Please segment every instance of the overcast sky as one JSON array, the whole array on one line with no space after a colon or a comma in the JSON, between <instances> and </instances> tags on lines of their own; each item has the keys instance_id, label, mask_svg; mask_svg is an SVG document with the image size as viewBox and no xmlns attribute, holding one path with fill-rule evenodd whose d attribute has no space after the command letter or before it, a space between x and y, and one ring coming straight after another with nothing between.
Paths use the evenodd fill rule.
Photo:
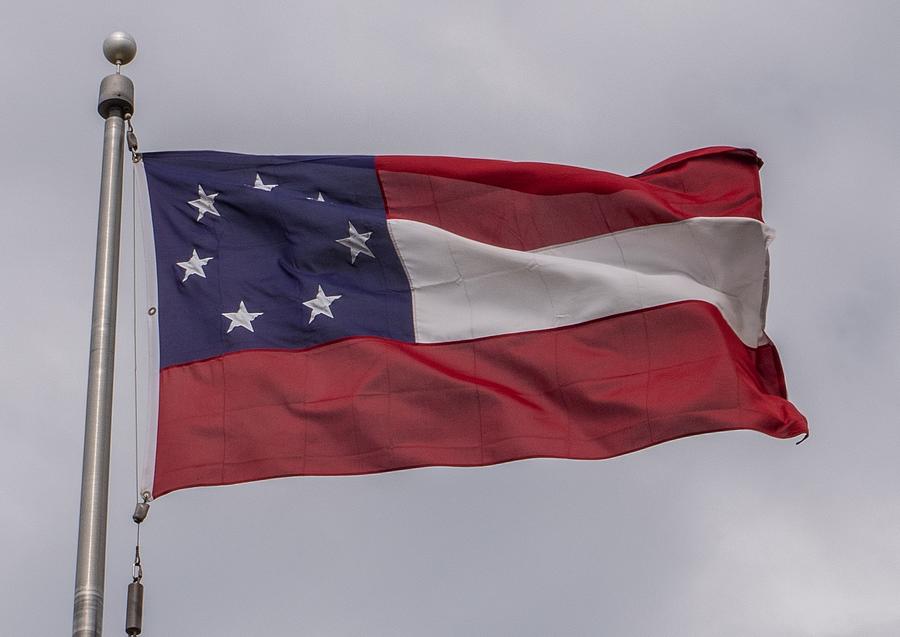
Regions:
<instances>
[{"instance_id":1,"label":"overcast sky","mask_svg":"<svg viewBox=\"0 0 900 637\"><path fill-rule=\"evenodd\" d=\"M433 468L362 477L300 478L177 492L155 502L144 528L145 635L173 637L202 635L445 636L455 635L878 636L900 635L900 188L900 85L900 4L893 2L612 3L593 2L50 2L34 0L4 7L0 30L0 185L3 226L0 240L0 634L6 635L70 634L102 126L95 109L99 80L111 70L99 51L102 38L113 29L129 29L139 41L139 57L125 69L138 90L135 126L145 150L212 149L274 154L413 153L558 162L633 174L679 151L721 144L755 148L766 162L762 175L766 219L775 229L768 331L782 354L791 398L808 417L813 436L801 446L748 431L688 438L608 461L533 460L480 469ZM123 634L124 600L133 548L130 233L124 237L107 576L106 635Z\"/></svg>"}]
</instances>

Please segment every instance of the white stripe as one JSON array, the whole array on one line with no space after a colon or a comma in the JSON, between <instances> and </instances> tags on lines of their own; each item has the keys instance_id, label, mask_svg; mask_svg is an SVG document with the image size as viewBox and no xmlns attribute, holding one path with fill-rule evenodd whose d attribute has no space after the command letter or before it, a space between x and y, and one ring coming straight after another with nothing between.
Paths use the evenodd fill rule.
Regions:
<instances>
[{"instance_id":1,"label":"white stripe","mask_svg":"<svg viewBox=\"0 0 900 637\"><path fill-rule=\"evenodd\" d=\"M423 223L400 219L389 219L391 235L409 277L412 290L416 342L444 342L557 327L679 301L698 300L714 304L742 341L755 348L762 340L767 248L773 234L769 226L748 218L695 218L675 223L646 226L528 252L512 250L481 243Z\"/></svg>"}]
</instances>

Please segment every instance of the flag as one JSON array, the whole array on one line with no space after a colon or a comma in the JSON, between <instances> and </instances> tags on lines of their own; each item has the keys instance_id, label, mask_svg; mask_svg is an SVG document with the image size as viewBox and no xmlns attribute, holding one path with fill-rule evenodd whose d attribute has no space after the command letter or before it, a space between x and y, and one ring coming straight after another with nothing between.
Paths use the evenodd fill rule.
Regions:
<instances>
[{"instance_id":1,"label":"flag","mask_svg":"<svg viewBox=\"0 0 900 637\"><path fill-rule=\"evenodd\" d=\"M758 158L752 150L714 147L674 156L633 177L560 165L438 157L390 156L256 156L206 151L145 153L143 158L152 215L159 343L158 412L154 434L153 496L192 486L228 484L282 476L361 474L435 465L477 466L535 457L604 459L683 436L744 428L786 439L807 432L806 420L788 400L779 356L764 331L771 229L762 221Z\"/></svg>"}]
</instances>

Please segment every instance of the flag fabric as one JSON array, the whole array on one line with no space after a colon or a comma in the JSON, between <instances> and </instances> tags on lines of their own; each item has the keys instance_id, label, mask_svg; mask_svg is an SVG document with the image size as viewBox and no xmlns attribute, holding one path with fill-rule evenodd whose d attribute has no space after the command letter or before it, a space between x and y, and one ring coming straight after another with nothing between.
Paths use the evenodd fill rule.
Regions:
<instances>
[{"instance_id":1,"label":"flag fabric","mask_svg":"<svg viewBox=\"0 0 900 637\"><path fill-rule=\"evenodd\" d=\"M433 465L476 466L534 457L601 459L688 435L745 428L785 439L807 432L806 420L788 400L779 356L764 332L771 230L762 220L757 155L751 150L717 147L677 155L633 177L560 165L436 157L390 156L255 156L205 151L144 153L143 160L149 194L154 242L160 363L152 491L154 496L191 486L227 484L282 476L361 474Z\"/></svg>"}]
</instances>

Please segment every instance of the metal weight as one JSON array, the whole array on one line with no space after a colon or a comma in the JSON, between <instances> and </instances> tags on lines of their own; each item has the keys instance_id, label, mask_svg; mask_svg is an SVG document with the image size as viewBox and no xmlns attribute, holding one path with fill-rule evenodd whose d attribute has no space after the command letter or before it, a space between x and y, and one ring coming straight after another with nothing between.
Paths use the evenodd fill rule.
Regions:
<instances>
[{"instance_id":1,"label":"metal weight","mask_svg":"<svg viewBox=\"0 0 900 637\"><path fill-rule=\"evenodd\" d=\"M128 585L127 597L126 616L125 630L126 634L133 637L140 634L142 630L143 592L143 584L137 580Z\"/></svg>"}]
</instances>

